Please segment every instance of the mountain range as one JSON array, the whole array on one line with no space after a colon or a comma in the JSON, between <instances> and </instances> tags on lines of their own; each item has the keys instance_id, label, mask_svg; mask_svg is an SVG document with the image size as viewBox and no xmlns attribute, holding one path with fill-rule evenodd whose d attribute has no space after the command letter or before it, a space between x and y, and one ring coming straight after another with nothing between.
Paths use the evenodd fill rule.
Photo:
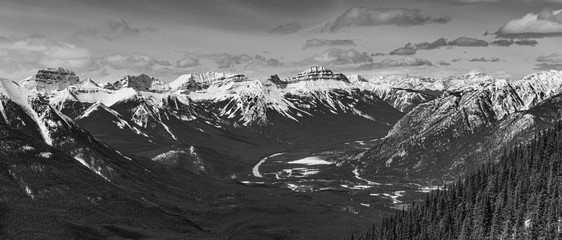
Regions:
<instances>
[{"instance_id":1,"label":"mountain range","mask_svg":"<svg viewBox=\"0 0 562 240\"><path fill-rule=\"evenodd\" d=\"M347 76L315 65L295 76L284 79L274 75L267 79L252 79L240 74L221 73L185 74L168 84L147 75L127 76L112 83L97 83L91 79L80 80L73 71L60 68L39 70L36 75L18 82L2 78L0 92L0 127L3 171L1 178L7 185L1 193L5 202L2 225L7 236L35 237L40 228L62 238L150 237L168 233L170 238L208 238L220 236L231 239L250 238L289 238L297 236L312 236L314 229L291 232L304 223L327 229L326 237L337 231L358 230L367 225L368 217L355 224L347 221L355 215L354 191L344 194L329 191L298 194L270 185L255 188L240 180L252 175L252 166L271 154L301 151L312 152L350 142L373 140L373 145L334 166L354 165L355 176L373 186L377 183L407 182L422 185L439 185L457 178L483 163L497 161L503 151L533 138L537 131L549 128L560 119L562 72L556 71L534 73L520 80L497 79L484 73L471 73L463 76L438 79L408 76L394 76L366 79L358 75ZM24 219L33 219L28 229L17 228ZM41 220L47 216L57 216L46 226ZM315 216L329 217L328 223L321 224ZM69 206L73 211L58 215ZM16 215L17 209L31 215Z\"/></svg>"}]
</instances>

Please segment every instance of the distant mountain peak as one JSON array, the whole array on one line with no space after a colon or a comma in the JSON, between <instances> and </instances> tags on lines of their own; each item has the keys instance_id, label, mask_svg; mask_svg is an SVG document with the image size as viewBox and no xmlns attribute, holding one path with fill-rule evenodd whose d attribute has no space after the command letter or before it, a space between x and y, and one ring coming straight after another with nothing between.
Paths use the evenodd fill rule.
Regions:
<instances>
[{"instance_id":1,"label":"distant mountain peak","mask_svg":"<svg viewBox=\"0 0 562 240\"><path fill-rule=\"evenodd\" d=\"M162 92L169 91L169 86L160 80L146 74L141 74L137 76L128 75L112 84L107 85L105 88L114 90L118 90L124 88L132 88L138 91Z\"/></svg>"},{"instance_id":2,"label":"distant mountain peak","mask_svg":"<svg viewBox=\"0 0 562 240\"><path fill-rule=\"evenodd\" d=\"M353 74L355 75L350 75L348 78L351 83L366 82L367 82L369 81L362 76L357 74Z\"/></svg>"},{"instance_id":3,"label":"distant mountain peak","mask_svg":"<svg viewBox=\"0 0 562 240\"><path fill-rule=\"evenodd\" d=\"M169 85L172 90L195 90L206 89L212 84L218 83L239 82L250 81L244 74L224 73L212 72L208 72L203 74L186 74L182 75L172 82Z\"/></svg>"},{"instance_id":4,"label":"distant mountain peak","mask_svg":"<svg viewBox=\"0 0 562 240\"><path fill-rule=\"evenodd\" d=\"M59 67L57 68L46 68L38 71L36 75L27 78L20 82L20 85L29 90L34 90L38 92L43 93L62 90L72 85L79 83L80 81L79 77L72 71Z\"/></svg>"},{"instance_id":5,"label":"distant mountain peak","mask_svg":"<svg viewBox=\"0 0 562 240\"><path fill-rule=\"evenodd\" d=\"M88 78L83 81L80 82L81 85L95 87L100 87L94 80L88 77Z\"/></svg>"},{"instance_id":6,"label":"distant mountain peak","mask_svg":"<svg viewBox=\"0 0 562 240\"><path fill-rule=\"evenodd\" d=\"M336 80L345 82L349 82L349 81L345 75L340 73L334 73L330 70L322 66L313 66L309 68L298 74L297 76L289 78L287 81L289 83L293 83L303 81L328 80Z\"/></svg>"}]
</instances>

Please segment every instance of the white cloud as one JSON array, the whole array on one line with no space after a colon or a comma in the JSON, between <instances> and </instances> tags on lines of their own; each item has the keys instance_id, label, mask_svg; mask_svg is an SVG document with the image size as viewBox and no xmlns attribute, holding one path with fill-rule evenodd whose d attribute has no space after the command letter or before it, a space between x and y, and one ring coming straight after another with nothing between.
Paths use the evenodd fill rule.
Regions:
<instances>
[{"instance_id":1,"label":"white cloud","mask_svg":"<svg viewBox=\"0 0 562 240\"><path fill-rule=\"evenodd\" d=\"M180 68L187 68L192 67L199 66L199 60L198 58L188 57L184 57L176 62L176 66Z\"/></svg>"},{"instance_id":2,"label":"white cloud","mask_svg":"<svg viewBox=\"0 0 562 240\"><path fill-rule=\"evenodd\" d=\"M75 70L88 70L92 65L92 60L90 52L88 49L78 47L75 45L66 43L39 35L30 35L30 36L14 38L8 38L0 42L0 76L17 80L34 74L39 69L50 67L62 67Z\"/></svg>"},{"instance_id":3,"label":"white cloud","mask_svg":"<svg viewBox=\"0 0 562 240\"><path fill-rule=\"evenodd\" d=\"M407 67L428 66L432 66L433 64L428 60L420 58L414 57L405 57L407 58L399 59L386 59L379 62L375 62L367 64L364 64L358 67L358 70L366 70L386 68L401 67Z\"/></svg>"},{"instance_id":4,"label":"white cloud","mask_svg":"<svg viewBox=\"0 0 562 240\"><path fill-rule=\"evenodd\" d=\"M216 54L210 54L198 55L196 56L204 66L203 67L214 69L227 70L225 69L231 70L248 69L260 67L278 67L284 64L277 59L273 58L267 58L263 56L259 55L240 54L222 53ZM208 62L210 59L211 63Z\"/></svg>"},{"instance_id":5,"label":"white cloud","mask_svg":"<svg viewBox=\"0 0 562 240\"><path fill-rule=\"evenodd\" d=\"M311 40L307 40L305 44L302 48L303 49L316 48L328 47L349 46L356 46L355 42L353 40L347 39L336 39L332 40L328 39L321 40L323 39L309 39Z\"/></svg>"},{"instance_id":6,"label":"white cloud","mask_svg":"<svg viewBox=\"0 0 562 240\"><path fill-rule=\"evenodd\" d=\"M429 15L423 14L421 10L417 9L394 7L385 7L370 9L372 8L360 8L356 7L348 10L334 21L327 23L321 31L324 32L334 32L347 27L360 27L369 26L390 25L405 26L422 25L432 23L446 23L450 21L450 17L434 17Z\"/></svg>"},{"instance_id":7,"label":"white cloud","mask_svg":"<svg viewBox=\"0 0 562 240\"><path fill-rule=\"evenodd\" d=\"M181 74L211 71L220 71L235 72L239 73L258 69L259 70L282 66L284 64L276 59L268 58L258 55L252 56L244 54L237 55L228 53L204 55L187 55L177 61L173 64L166 60L158 59L148 54L142 53L137 53L130 55L114 54L101 57L95 59L95 66L88 72L81 74L85 76L90 76L95 80L101 82L112 82L126 75L138 75L143 73L157 78L167 82L171 81Z\"/></svg>"},{"instance_id":8,"label":"white cloud","mask_svg":"<svg viewBox=\"0 0 562 240\"><path fill-rule=\"evenodd\" d=\"M496 35L504 37L534 37L557 36L562 36L562 9L558 10L545 9L539 13L530 13L519 19L513 19L500 28L496 33Z\"/></svg>"},{"instance_id":9,"label":"white cloud","mask_svg":"<svg viewBox=\"0 0 562 240\"><path fill-rule=\"evenodd\" d=\"M501 60L500 58L496 57L487 58L481 57L474 57L476 58L468 59L468 62L500 62Z\"/></svg>"},{"instance_id":10,"label":"white cloud","mask_svg":"<svg viewBox=\"0 0 562 240\"><path fill-rule=\"evenodd\" d=\"M409 43L404 46L405 47L399 48L394 50L389 53L391 55L412 55L416 54L417 50L417 49L413 44Z\"/></svg>"},{"instance_id":11,"label":"white cloud","mask_svg":"<svg viewBox=\"0 0 562 240\"><path fill-rule=\"evenodd\" d=\"M128 69L126 70L143 71L147 71L154 70L159 67L164 66L170 66L170 62L158 60L153 57L149 55L138 53L130 56L120 55L110 55L103 57L99 59L97 64L104 66L108 66L119 70Z\"/></svg>"},{"instance_id":12,"label":"white cloud","mask_svg":"<svg viewBox=\"0 0 562 240\"><path fill-rule=\"evenodd\" d=\"M75 31L72 36L74 41L82 41L87 38L99 39L100 38L112 41L123 38L129 38L137 36L143 33L151 33L159 31L159 29L151 27L144 27L140 28L136 27L131 27L126 20L122 19L121 21L109 21L105 27L96 28L94 27L86 28L82 28Z\"/></svg>"},{"instance_id":13,"label":"white cloud","mask_svg":"<svg viewBox=\"0 0 562 240\"><path fill-rule=\"evenodd\" d=\"M131 55L123 55L119 54L107 55L95 59L94 67L88 72L83 74L93 78L98 81L107 81L112 82L126 75L137 75L142 73L157 77L178 76L183 70L177 68L167 61L157 59L147 54L140 53L136 53Z\"/></svg>"},{"instance_id":14,"label":"white cloud","mask_svg":"<svg viewBox=\"0 0 562 240\"><path fill-rule=\"evenodd\" d=\"M333 48L325 51L320 54L317 54L308 59L305 60L305 62L313 64L328 65L334 64L337 65L349 64L360 63L372 62L372 58L365 52L361 53L354 49L341 49Z\"/></svg>"}]
</instances>

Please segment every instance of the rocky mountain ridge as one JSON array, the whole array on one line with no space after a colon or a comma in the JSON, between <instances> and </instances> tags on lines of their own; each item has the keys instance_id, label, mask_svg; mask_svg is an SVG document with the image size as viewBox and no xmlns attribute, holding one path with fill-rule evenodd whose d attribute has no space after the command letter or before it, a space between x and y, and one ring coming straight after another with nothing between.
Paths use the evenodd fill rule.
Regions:
<instances>
[{"instance_id":1,"label":"rocky mountain ridge","mask_svg":"<svg viewBox=\"0 0 562 240\"><path fill-rule=\"evenodd\" d=\"M163 85L153 78L145 75L126 77L112 84L97 84L91 80L85 80L61 90L46 92L34 91L37 96L45 100L55 110L67 116L102 140L124 151L144 154L148 157L166 162L178 162L165 160L162 156L178 156L174 152L188 152L209 149L230 155L227 159L243 159L252 160L260 156L265 151L293 146L332 143L383 136L403 114L378 97L375 93L359 89L348 81L343 74L335 74L325 68L313 67L296 76L297 82L281 81L279 85L271 81L251 80L242 75L209 73L200 75L183 75L172 83ZM207 174L228 173L220 168L217 153L211 153L212 162L208 156L198 158L199 166L203 166ZM270 146L247 151L241 156L240 148L247 148L253 144ZM240 164L230 160L220 160L229 162L223 165L240 168ZM182 155L193 160L187 153ZM336 131L325 131L334 127ZM193 171L201 172L199 168Z\"/></svg>"},{"instance_id":2,"label":"rocky mountain ridge","mask_svg":"<svg viewBox=\"0 0 562 240\"><path fill-rule=\"evenodd\" d=\"M316 65L284 81L275 75L266 80L251 80L241 74L212 73L183 75L168 85L146 75L125 77L113 84L99 85L89 79L79 82L64 89L47 92L36 90L56 110L85 126L88 130L121 148L133 148L154 150L157 156L167 156L160 148L167 148L177 142L187 145L187 149L173 149L177 152L186 152L193 147L229 149L231 155L237 152L225 145L243 146L247 143L223 139L218 145L212 140L219 131L225 136L252 139L282 146L305 144L328 138L335 143L356 138L384 138L381 143L364 155L361 161L367 163L364 172L386 170L421 176L425 169L437 169L436 164L447 166L445 172L462 172L474 152L482 154L500 151L496 146L506 145L517 139L525 139L531 129L539 128L553 119L535 121L527 115L517 115L535 107L558 94L562 85L561 73L556 71L534 73L520 80L497 79L482 73L471 73L455 78L435 79L406 76L377 77L369 80L357 75L346 76ZM504 130L497 130L497 125L513 130L507 136ZM326 132L327 125L338 131ZM525 126L521 131L516 126Z\"/></svg>"},{"instance_id":3,"label":"rocky mountain ridge","mask_svg":"<svg viewBox=\"0 0 562 240\"><path fill-rule=\"evenodd\" d=\"M520 80L512 81L493 79L487 79L483 81L470 81L474 84L447 91L439 98L420 104L408 113L394 125L380 145L375 147L365 154L363 161L372 163L370 171L385 169L390 171L401 172L414 176L428 175L426 171L436 171L441 173L462 172L469 166L476 166L490 156L499 156L498 151L510 145L515 139L524 140L532 136L532 131L545 127L544 122L553 122L559 117L556 108L550 108L550 118L540 119L524 112L537 112L536 108L558 96L562 91L562 72L552 71L532 74Z\"/></svg>"},{"instance_id":4,"label":"rocky mountain ridge","mask_svg":"<svg viewBox=\"0 0 562 240\"><path fill-rule=\"evenodd\" d=\"M493 78L485 74L473 73L454 78L436 79L402 76L367 79L357 75L347 76L314 66L287 80L281 80L277 75L265 80L253 80L241 75L212 73L182 76L174 83L164 84L146 75L130 76L110 84L98 84L89 78L62 88L47 89L6 80L0 81L0 134L6 172L0 176L15 199L10 202L11 208L23 201L22 208L34 205L37 212L56 213L65 198L71 197L74 209L95 209L95 214L106 208L124 216L122 226L149 236L186 230L188 236L201 235L242 236L260 221L276 227L287 219L272 218L289 215L292 221L310 222L310 216L353 216L349 218L324 217L337 220L337 226L366 209L373 210L360 199L350 203L349 195L331 188L312 193L301 192L296 196L282 186L312 185L318 182L342 181L341 188L353 195L380 202L402 200L402 193L394 189L399 182L427 184L452 179L485 161L493 161L506 147L526 141L537 131L546 128L562 117L562 72L554 71L531 74L523 79L511 81ZM310 168L311 175L302 174L295 182L284 182L279 171ZM107 224L91 219L93 239L109 236ZM252 165L259 171L259 162L274 153L285 153L288 157L276 159L261 165L262 178L251 172ZM229 225L251 211L243 234L238 225L233 231ZM380 191L379 187L396 192L394 196L383 192L382 199L361 190ZM55 210L36 205L34 201L58 201ZM77 232L85 227L72 222L70 231ZM289 166L307 161L326 165ZM263 188L258 181L280 181ZM208 231L218 223L225 232ZM337 160L320 158L329 153L338 156ZM162 228L158 224L171 222L173 229ZM206 189L220 189L219 197ZM352 152L343 152L340 146L349 146ZM66 218L57 225L69 226ZM113 216L103 212L94 217ZM80 181L69 179L84 174ZM53 182L37 184L48 178ZM139 225L148 226L144 229L134 228ZM210 221L207 216L218 216Z\"/></svg>"},{"instance_id":5,"label":"rocky mountain ridge","mask_svg":"<svg viewBox=\"0 0 562 240\"><path fill-rule=\"evenodd\" d=\"M113 90L117 90L125 88L130 88L134 89L138 91L163 92L169 91L170 87L168 85L161 81L145 74L142 74L137 76L131 76L129 75L115 82L115 83L104 86L104 88Z\"/></svg>"}]
</instances>

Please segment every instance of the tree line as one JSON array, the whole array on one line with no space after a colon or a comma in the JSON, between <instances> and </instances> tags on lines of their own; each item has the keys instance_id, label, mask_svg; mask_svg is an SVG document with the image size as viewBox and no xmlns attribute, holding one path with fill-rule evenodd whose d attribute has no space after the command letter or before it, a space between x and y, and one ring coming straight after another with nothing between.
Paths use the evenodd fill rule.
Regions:
<instances>
[{"instance_id":1,"label":"tree line","mask_svg":"<svg viewBox=\"0 0 562 240\"><path fill-rule=\"evenodd\" d=\"M425 200L414 204L410 209L398 212L393 216L387 218L367 232L350 238L362 240L395 240L418 239L436 240L499 239L562 239L562 122L558 122L550 129L538 133L530 142L516 146L504 153L498 162L489 162L457 181L427 195Z\"/></svg>"}]
</instances>

